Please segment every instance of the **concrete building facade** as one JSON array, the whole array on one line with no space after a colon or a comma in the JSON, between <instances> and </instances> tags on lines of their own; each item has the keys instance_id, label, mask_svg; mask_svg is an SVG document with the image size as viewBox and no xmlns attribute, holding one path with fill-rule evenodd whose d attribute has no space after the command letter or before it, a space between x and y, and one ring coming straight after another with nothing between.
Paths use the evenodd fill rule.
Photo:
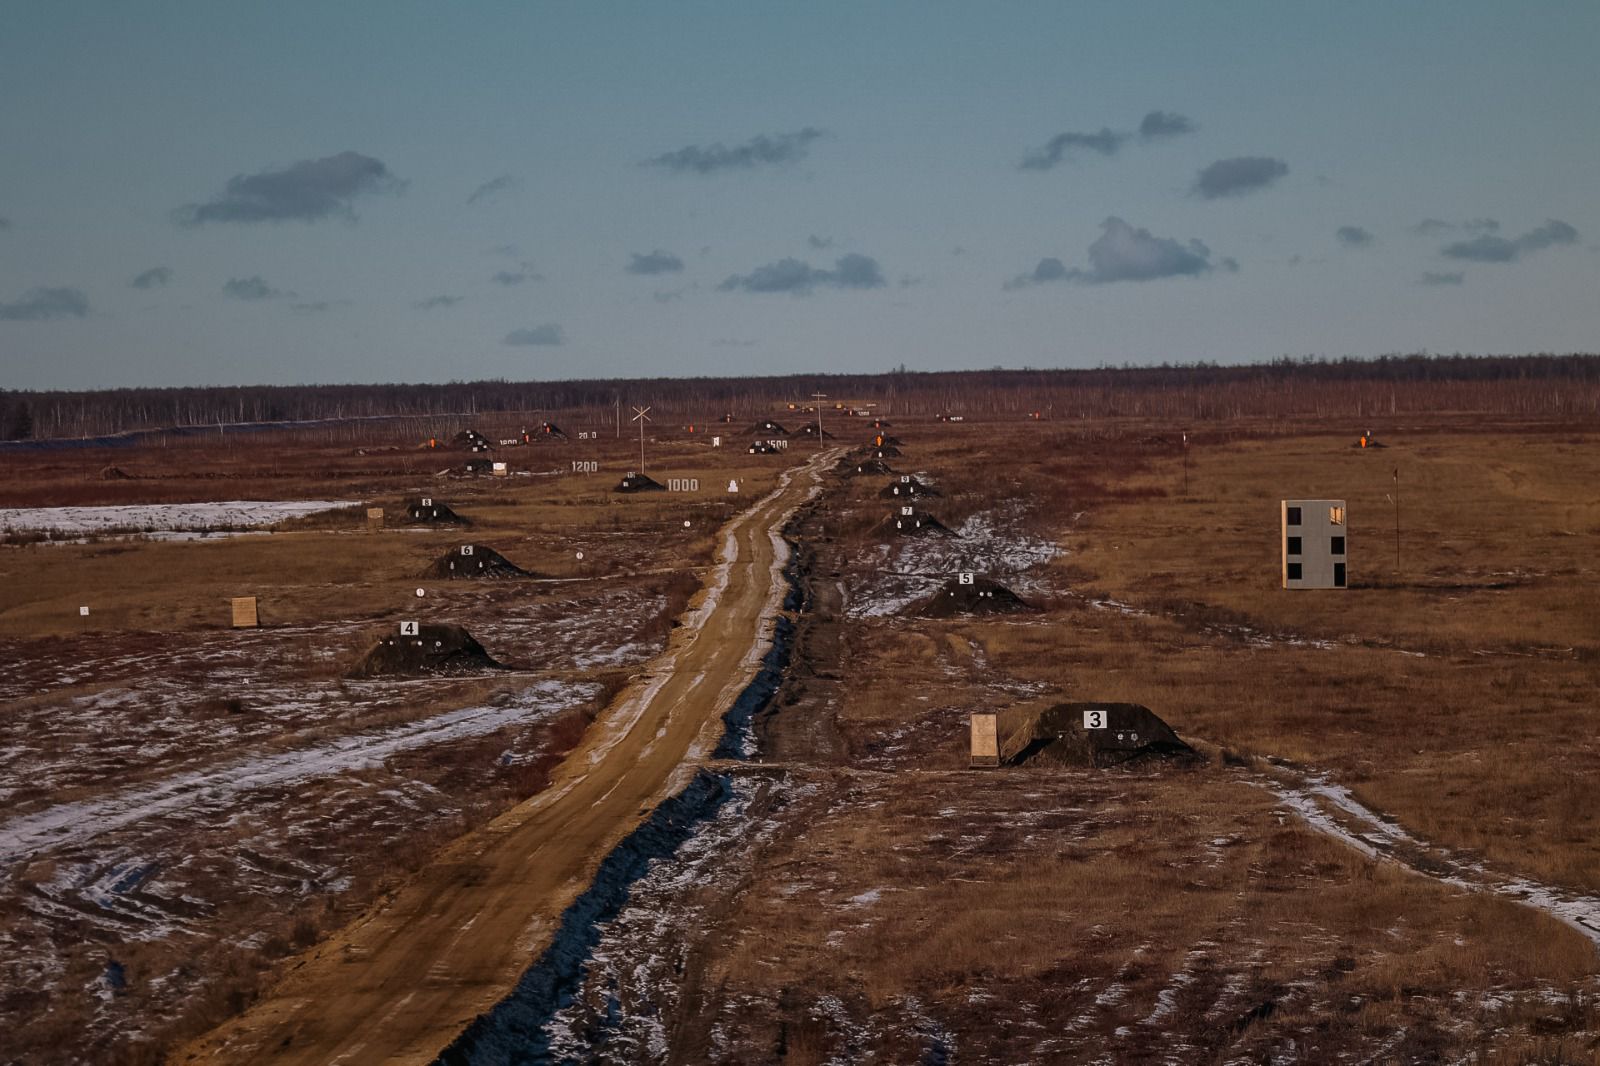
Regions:
<instances>
[{"instance_id":1,"label":"concrete building facade","mask_svg":"<svg viewBox=\"0 0 1600 1066\"><path fill-rule=\"evenodd\" d=\"M1345 500L1294 500L1281 500L1281 587L1288 589L1342 589L1348 586L1347 560L1348 552Z\"/></svg>"}]
</instances>

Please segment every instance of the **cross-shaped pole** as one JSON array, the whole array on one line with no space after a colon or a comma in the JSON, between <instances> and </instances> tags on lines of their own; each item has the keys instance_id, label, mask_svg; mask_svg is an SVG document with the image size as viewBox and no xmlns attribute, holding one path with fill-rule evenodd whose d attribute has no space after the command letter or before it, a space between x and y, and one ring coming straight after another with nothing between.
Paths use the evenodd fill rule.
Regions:
<instances>
[{"instance_id":1,"label":"cross-shaped pole","mask_svg":"<svg viewBox=\"0 0 1600 1066\"><path fill-rule=\"evenodd\" d=\"M651 408L649 405L644 407L634 407L635 414L631 420L639 422L640 432L640 452L641 456L639 470L642 475L645 469L645 423L649 421L648 412Z\"/></svg>"},{"instance_id":2,"label":"cross-shaped pole","mask_svg":"<svg viewBox=\"0 0 1600 1066\"><path fill-rule=\"evenodd\" d=\"M827 394L819 392L815 392L811 395L815 402L817 434L819 445L819 452L823 447L822 406L821 401L825 399Z\"/></svg>"}]
</instances>

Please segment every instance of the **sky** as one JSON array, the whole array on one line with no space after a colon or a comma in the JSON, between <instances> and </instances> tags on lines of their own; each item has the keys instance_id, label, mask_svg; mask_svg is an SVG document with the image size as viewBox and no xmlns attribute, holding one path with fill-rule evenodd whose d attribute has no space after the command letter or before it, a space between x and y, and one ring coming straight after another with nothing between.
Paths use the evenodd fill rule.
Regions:
<instances>
[{"instance_id":1,"label":"sky","mask_svg":"<svg viewBox=\"0 0 1600 1066\"><path fill-rule=\"evenodd\" d=\"M1596 351L1600 332L1600 3L1411 3L440 3L0 2L0 389L819 373L1217 361L1416 352Z\"/></svg>"}]
</instances>

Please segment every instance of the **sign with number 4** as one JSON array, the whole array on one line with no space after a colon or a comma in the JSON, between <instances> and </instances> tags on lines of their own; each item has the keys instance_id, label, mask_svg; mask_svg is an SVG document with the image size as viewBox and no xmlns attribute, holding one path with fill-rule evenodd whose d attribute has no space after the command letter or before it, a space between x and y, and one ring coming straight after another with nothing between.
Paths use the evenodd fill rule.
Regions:
<instances>
[{"instance_id":1,"label":"sign with number 4","mask_svg":"<svg viewBox=\"0 0 1600 1066\"><path fill-rule=\"evenodd\" d=\"M1083 729L1103 729L1108 727L1107 714L1106 710L1085 710L1083 714Z\"/></svg>"},{"instance_id":2,"label":"sign with number 4","mask_svg":"<svg viewBox=\"0 0 1600 1066\"><path fill-rule=\"evenodd\" d=\"M419 623L415 621L404 621L399 624L399 631L401 636L417 636L419 633Z\"/></svg>"}]
</instances>

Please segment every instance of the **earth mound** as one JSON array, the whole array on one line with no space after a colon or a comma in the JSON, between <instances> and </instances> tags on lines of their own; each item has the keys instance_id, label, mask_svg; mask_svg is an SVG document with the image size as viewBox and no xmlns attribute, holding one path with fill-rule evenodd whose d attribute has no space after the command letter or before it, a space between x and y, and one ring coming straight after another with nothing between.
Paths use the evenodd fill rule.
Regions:
<instances>
[{"instance_id":1,"label":"earth mound","mask_svg":"<svg viewBox=\"0 0 1600 1066\"><path fill-rule=\"evenodd\" d=\"M899 457L903 454L900 449L892 445L886 444L879 446L873 446L868 449L868 454L875 459L879 459Z\"/></svg>"},{"instance_id":2,"label":"earth mound","mask_svg":"<svg viewBox=\"0 0 1600 1066\"><path fill-rule=\"evenodd\" d=\"M1168 760L1190 765L1202 758L1158 716L1142 705L1127 703L1066 702L1047 708L1024 727L1024 744L1008 761L1012 765L1034 762L1054 765L1108 767L1152 759Z\"/></svg>"},{"instance_id":3,"label":"earth mound","mask_svg":"<svg viewBox=\"0 0 1600 1066\"><path fill-rule=\"evenodd\" d=\"M535 430L524 429L521 436L524 443L533 443L551 440L569 440L568 436L559 426L552 422L545 421Z\"/></svg>"},{"instance_id":4,"label":"earth mound","mask_svg":"<svg viewBox=\"0 0 1600 1066\"><path fill-rule=\"evenodd\" d=\"M134 476L114 465L108 465L101 470L99 475L101 479L106 481L119 480L131 480Z\"/></svg>"},{"instance_id":5,"label":"earth mound","mask_svg":"<svg viewBox=\"0 0 1600 1066\"><path fill-rule=\"evenodd\" d=\"M890 474L894 473L891 467L880 458L872 458L853 463L847 460L840 464L840 472L846 476L868 475L875 474Z\"/></svg>"},{"instance_id":6,"label":"earth mound","mask_svg":"<svg viewBox=\"0 0 1600 1066\"><path fill-rule=\"evenodd\" d=\"M899 481L893 482L883 488L879 493L879 497L889 499L920 496L940 496L940 492L932 486L922 482L913 476L903 475Z\"/></svg>"},{"instance_id":7,"label":"earth mound","mask_svg":"<svg viewBox=\"0 0 1600 1066\"><path fill-rule=\"evenodd\" d=\"M635 493L649 491L665 491L665 487L643 473L629 472L621 481L614 491L622 493Z\"/></svg>"},{"instance_id":8,"label":"earth mound","mask_svg":"<svg viewBox=\"0 0 1600 1066\"><path fill-rule=\"evenodd\" d=\"M764 420L754 424L746 431L748 435L766 437L787 436L790 432L780 424L770 420Z\"/></svg>"},{"instance_id":9,"label":"earth mound","mask_svg":"<svg viewBox=\"0 0 1600 1066\"><path fill-rule=\"evenodd\" d=\"M493 473L494 461L486 458L474 458L466 461L463 465L464 472L468 474L474 474Z\"/></svg>"},{"instance_id":10,"label":"earth mound","mask_svg":"<svg viewBox=\"0 0 1600 1066\"><path fill-rule=\"evenodd\" d=\"M779 454L779 449L768 441L764 440L760 440L751 444L747 450L748 454Z\"/></svg>"},{"instance_id":11,"label":"earth mound","mask_svg":"<svg viewBox=\"0 0 1600 1066\"><path fill-rule=\"evenodd\" d=\"M939 535L944 536L957 536L931 513L914 511L910 514L903 513L891 515L880 525L889 535L899 536Z\"/></svg>"},{"instance_id":12,"label":"earth mound","mask_svg":"<svg viewBox=\"0 0 1600 1066\"><path fill-rule=\"evenodd\" d=\"M518 567L492 548L478 544L465 544L457 547L433 562L420 576L433 579L509 579L535 576L530 572Z\"/></svg>"},{"instance_id":13,"label":"earth mound","mask_svg":"<svg viewBox=\"0 0 1600 1066\"><path fill-rule=\"evenodd\" d=\"M802 425L798 431L799 435L806 437L818 438L820 433L820 439L834 439L834 434L822 428L815 422L809 422Z\"/></svg>"},{"instance_id":14,"label":"earth mound","mask_svg":"<svg viewBox=\"0 0 1600 1066\"><path fill-rule=\"evenodd\" d=\"M910 612L923 617L942 618L970 615L1005 614L1038 610L1024 601L1008 588L990 579L972 574L959 574L952 578L933 596L912 607Z\"/></svg>"},{"instance_id":15,"label":"earth mound","mask_svg":"<svg viewBox=\"0 0 1600 1066\"><path fill-rule=\"evenodd\" d=\"M405 676L449 675L504 668L463 628L455 625L402 623L402 627L415 625L415 632L402 634L398 627L384 634L346 676L353 678Z\"/></svg>"},{"instance_id":16,"label":"earth mound","mask_svg":"<svg viewBox=\"0 0 1600 1066\"><path fill-rule=\"evenodd\" d=\"M430 498L419 498L407 502L406 506L408 518L411 522L422 524L451 525L463 526L471 524L469 520L455 512L449 506L435 501Z\"/></svg>"}]
</instances>

